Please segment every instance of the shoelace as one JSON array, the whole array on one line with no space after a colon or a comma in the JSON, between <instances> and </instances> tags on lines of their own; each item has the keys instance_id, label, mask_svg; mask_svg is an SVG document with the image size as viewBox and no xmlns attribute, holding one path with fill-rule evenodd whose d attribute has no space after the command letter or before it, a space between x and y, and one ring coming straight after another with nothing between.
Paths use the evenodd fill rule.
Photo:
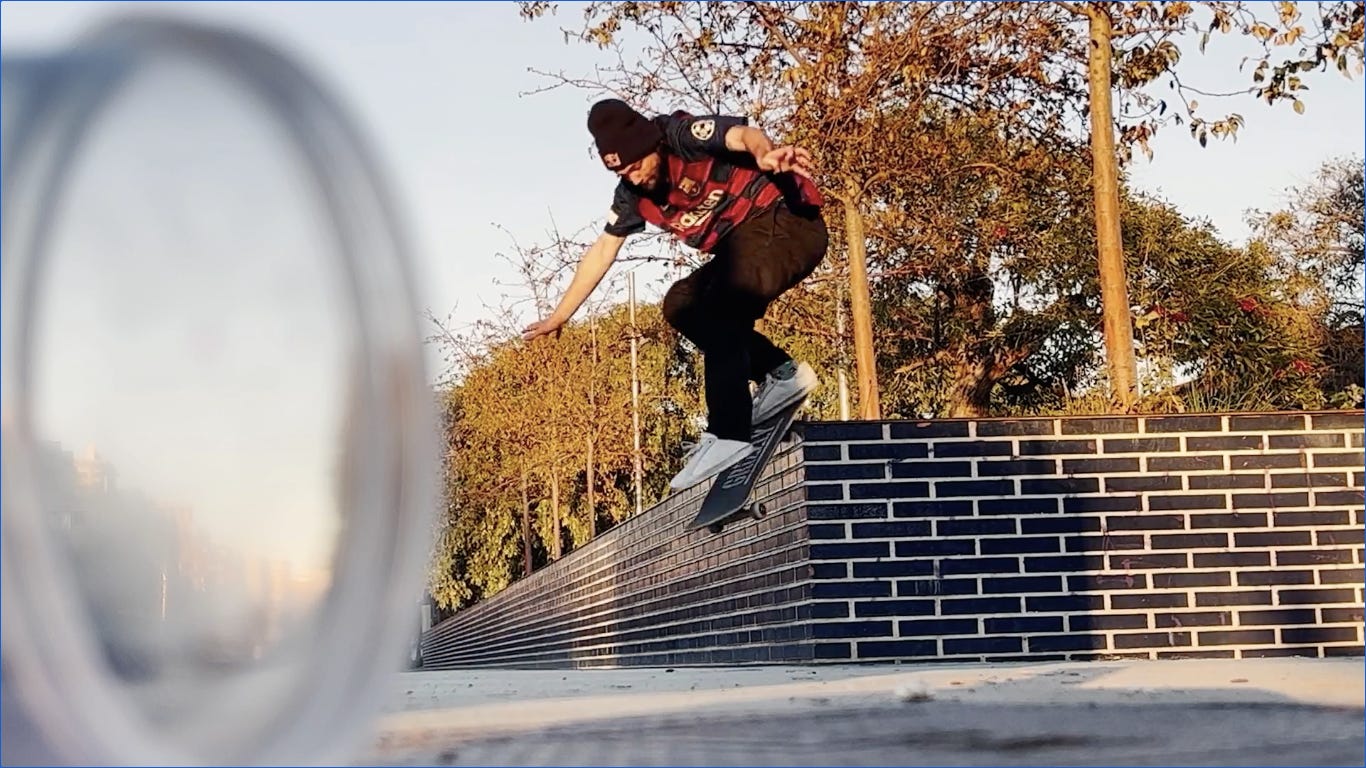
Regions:
<instances>
[{"instance_id":1,"label":"shoelace","mask_svg":"<svg viewBox=\"0 0 1366 768\"><path fill-rule=\"evenodd\" d=\"M704 445L710 441L703 439L696 441L684 441L682 444L685 448L683 459L685 463L689 460L702 449Z\"/></svg>"}]
</instances>

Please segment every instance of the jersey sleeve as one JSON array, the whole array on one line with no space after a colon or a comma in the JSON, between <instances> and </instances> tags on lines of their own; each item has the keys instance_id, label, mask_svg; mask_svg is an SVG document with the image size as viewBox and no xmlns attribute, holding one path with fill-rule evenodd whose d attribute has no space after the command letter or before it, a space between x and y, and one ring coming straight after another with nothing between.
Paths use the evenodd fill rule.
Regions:
<instances>
[{"instance_id":1,"label":"jersey sleeve","mask_svg":"<svg viewBox=\"0 0 1366 768\"><path fill-rule=\"evenodd\" d=\"M608 234L619 237L624 237L644 231L646 224L638 209L638 196L623 184L619 183L614 193L604 230Z\"/></svg>"},{"instance_id":2,"label":"jersey sleeve","mask_svg":"<svg viewBox=\"0 0 1366 768\"><path fill-rule=\"evenodd\" d=\"M716 115L688 116L667 116L662 123L666 141L684 160L693 160L705 155L719 156L730 153L725 144L726 133L732 127L748 125L748 120L743 117Z\"/></svg>"}]
</instances>

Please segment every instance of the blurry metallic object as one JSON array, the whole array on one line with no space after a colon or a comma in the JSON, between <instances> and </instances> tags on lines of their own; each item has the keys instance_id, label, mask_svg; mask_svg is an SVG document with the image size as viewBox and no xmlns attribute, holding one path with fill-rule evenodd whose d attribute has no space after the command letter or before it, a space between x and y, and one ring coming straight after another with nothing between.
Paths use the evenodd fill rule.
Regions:
<instances>
[{"instance_id":1,"label":"blurry metallic object","mask_svg":"<svg viewBox=\"0 0 1366 768\"><path fill-rule=\"evenodd\" d=\"M291 58L249 35L183 21L138 15L102 25L66 51L35 57L5 55L3 66L3 237L3 539L3 760L95 764L301 764L342 762L370 737L370 721L382 703L383 683L406 661L427 554L437 474L434 410L426 380L407 243L373 157L343 110ZM53 241L70 213L62 205L69 178L81 164L86 140L133 80L149 71L190 65L210 69L249 95L301 166L324 219L344 323L336 330L345 343L344 417L334 430L344 443L335 451L339 532L330 565L330 580L298 642L283 648L289 660L259 682L250 666L228 669L236 684L214 688L193 677L165 681L182 702L208 701L203 709L171 704L160 718L136 701L138 682L112 667L78 577L52 523L54 503L40 479L43 445L34 428L34 358L43 352L34 335L34 317L61 285L43 280Z\"/></svg>"}]
</instances>

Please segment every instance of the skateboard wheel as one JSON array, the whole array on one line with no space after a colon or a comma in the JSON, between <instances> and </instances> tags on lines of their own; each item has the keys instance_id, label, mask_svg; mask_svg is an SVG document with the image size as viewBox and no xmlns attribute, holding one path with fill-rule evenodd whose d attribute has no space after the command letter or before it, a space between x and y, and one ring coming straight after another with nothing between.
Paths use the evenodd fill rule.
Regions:
<instances>
[{"instance_id":1,"label":"skateboard wheel","mask_svg":"<svg viewBox=\"0 0 1366 768\"><path fill-rule=\"evenodd\" d=\"M752 515L756 520L765 516L769 512L765 503L759 503L752 508Z\"/></svg>"},{"instance_id":2,"label":"skateboard wheel","mask_svg":"<svg viewBox=\"0 0 1366 768\"><path fill-rule=\"evenodd\" d=\"M723 525L720 523L713 523L708 526L708 531L712 534L720 534L723 529Z\"/></svg>"}]
</instances>

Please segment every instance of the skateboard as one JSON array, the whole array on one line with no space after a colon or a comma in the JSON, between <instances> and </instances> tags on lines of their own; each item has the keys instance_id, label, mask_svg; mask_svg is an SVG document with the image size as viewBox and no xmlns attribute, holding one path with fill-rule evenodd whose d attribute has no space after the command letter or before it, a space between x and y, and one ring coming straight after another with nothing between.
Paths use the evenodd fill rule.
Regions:
<instances>
[{"instance_id":1,"label":"skateboard","mask_svg":"<svg viewBox=\"0 0 1366 768\"><path fill-rule=\"evenodd\" d=\"M711 534L720 534L727 524L743 518L758 520L768 512L764 503L748 504L748 499L763 469L779 445L788 434L797 413L808 399L804 397L754 426L750 443L754 449L740 461L724 470L716 476L699 512L686 530L693 531L706 527Z\"/></svg>"}]
</instances>

